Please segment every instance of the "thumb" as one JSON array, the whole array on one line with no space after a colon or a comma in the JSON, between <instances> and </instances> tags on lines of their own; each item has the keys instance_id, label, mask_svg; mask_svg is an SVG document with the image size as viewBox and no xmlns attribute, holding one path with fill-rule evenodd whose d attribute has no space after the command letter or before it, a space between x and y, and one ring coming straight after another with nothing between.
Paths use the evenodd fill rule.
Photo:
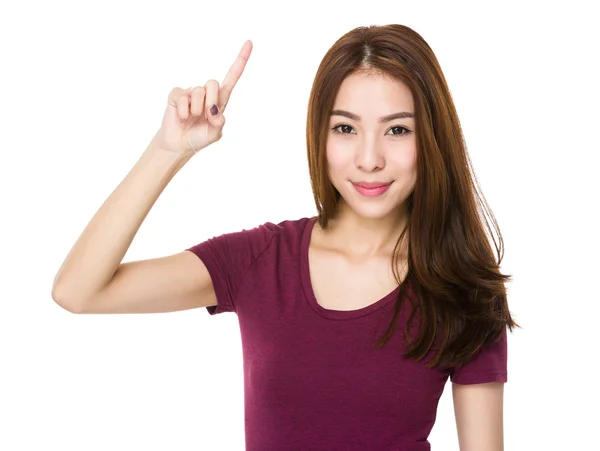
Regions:
<instances>
[{"instance_id":1,"label":"thumb","mask_svg":"<svg viewBox=\"0 0 600 451\"><path fill-rule=\"evenodd\" d=\"M217 104L213 104L209 109L209 113L207 118L210 125L216 129L220 130L224 126L225 122L225 118L221 110Z\"/></svg>"}]
</instances>

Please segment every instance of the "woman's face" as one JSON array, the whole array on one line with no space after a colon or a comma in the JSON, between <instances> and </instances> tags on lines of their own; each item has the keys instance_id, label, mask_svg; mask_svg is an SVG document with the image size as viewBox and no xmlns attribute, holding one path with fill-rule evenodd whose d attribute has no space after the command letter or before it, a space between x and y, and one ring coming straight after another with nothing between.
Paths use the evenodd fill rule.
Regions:
<instances>
[{"instance_id":1,"label":"woman's face","mask_svg":"<svg viewBox=\"0 0 600 451\"><path fill-rule=\"evenodd\" d=\"M344 79L336 98L330 119L326 150L330 180L341 195L342 208L349 208L362 218L377 219L399 214L399 209L414 189L416 178L416 150L414 107L412 94L406 85L388 76L362 73L356 73ZM381 186L370 188L368 184Z\"/></svg>"}]
</instances>

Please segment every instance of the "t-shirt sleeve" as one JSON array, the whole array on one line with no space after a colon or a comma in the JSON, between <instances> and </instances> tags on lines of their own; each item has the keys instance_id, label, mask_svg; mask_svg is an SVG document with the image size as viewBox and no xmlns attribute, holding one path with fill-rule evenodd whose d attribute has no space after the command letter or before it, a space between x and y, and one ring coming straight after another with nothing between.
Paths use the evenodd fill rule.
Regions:
<instances>
[{"instance_id":1,"label":"t-shirt sleeve","mask_svg":"<svg viewBox=\"0 0 600 451\"><path fill-rule=\"evenodd\" d=\"M453 383L460 384L473 384L495 382L507 382L507 332L506 328L499 339L481 350L466 364L462 366L450 369L450 378Z\"/></svg>"},{"instance_id":2,"label":"t-shirt sleeve","mask_svg":"<svg viewBox=\"0 0 600 451\"><path fill-rule=\"evenodd\" d=\"M211 315L227 312L237 312L236 302L238 291L248 271L256 260L268 247L274 235L276 226L269 222L251 229L244 229L238 232L222 234L195 245L185 250L192 252L200 258L206 267L211 277L217 300L217 305L207 307L207 311Z\"/></svg>"}]
</instances>

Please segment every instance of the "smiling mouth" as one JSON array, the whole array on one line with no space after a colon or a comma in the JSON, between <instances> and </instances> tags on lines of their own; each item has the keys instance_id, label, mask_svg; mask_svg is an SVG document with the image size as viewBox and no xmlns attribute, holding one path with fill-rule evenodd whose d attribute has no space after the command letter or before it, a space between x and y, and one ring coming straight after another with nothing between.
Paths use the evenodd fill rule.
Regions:
<instances>
[{"instance_id":1,"label":"smiling mouth","mask_svg":"<svg viewBox=\"0 0 600 451\"><path fill-rule=\"evenodd\" d=\"M362 195L368 197L376 197L381 195L385 193L393 182L387 183L387 184L372 182L374 183L357 182L359 183L352 182L352 184L357 191Z\"/></svg>"}]
</instances>

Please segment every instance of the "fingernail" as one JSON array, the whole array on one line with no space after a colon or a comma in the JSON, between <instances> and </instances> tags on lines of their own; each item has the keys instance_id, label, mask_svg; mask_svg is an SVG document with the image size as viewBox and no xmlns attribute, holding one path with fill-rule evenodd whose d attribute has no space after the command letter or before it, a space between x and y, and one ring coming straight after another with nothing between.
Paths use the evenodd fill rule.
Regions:
<instances>
[{"instance_id":1,"label":"fingernail","mask_svg":"<svg viewBox=\"0 0 600 451\"><path fill-rule=\"evenodd\" d=\"M213 104L210 109L210 111L213 116L218 114L218 108L216 104Z\"/></svg>"}]
</instances>

